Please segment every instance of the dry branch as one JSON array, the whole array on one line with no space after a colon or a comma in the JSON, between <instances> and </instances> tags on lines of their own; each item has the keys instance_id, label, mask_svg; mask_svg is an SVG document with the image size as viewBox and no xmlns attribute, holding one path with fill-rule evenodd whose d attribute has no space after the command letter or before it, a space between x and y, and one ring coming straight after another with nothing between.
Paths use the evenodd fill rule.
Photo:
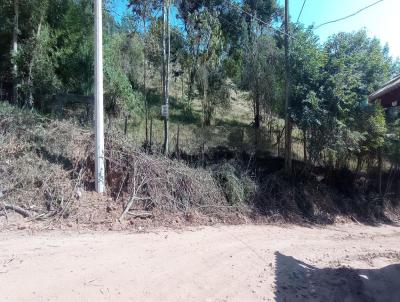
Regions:
<instances>
[{"instance_id":1,"label":"dry branch","mask_svg":"<svg viewBox=\"0 0 400 302\"><path fill-rule=\"evenodd\" d=\"M128 211L127 214L133 216L135 218L139 218L144 219L153 218L153 213L146 211Z\"/></svg>"},{"instance_id":2,"label":"dry branch","mask_svg":"<svg viewBox=\"0 0 400 302\"><path fill-rule=\"evenodd\" d=\"M14 205L8 204L4 204L4 209L7 210L11 210L21 215L25 218L27 217L31 217L31 214L26 210L21 207Z\"/></svg>"}]
</instances>

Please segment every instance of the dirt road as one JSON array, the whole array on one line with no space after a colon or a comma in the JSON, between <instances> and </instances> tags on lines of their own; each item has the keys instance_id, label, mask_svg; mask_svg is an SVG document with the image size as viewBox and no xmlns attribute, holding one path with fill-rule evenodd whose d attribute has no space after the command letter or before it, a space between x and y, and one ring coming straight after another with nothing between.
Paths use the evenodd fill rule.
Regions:
<instances>
[{"instance_id":1,"label":"dirt road","mask_svg":"<svg viewBox=\"0 0 400 302\"><path fill-rule=\"evenodd\" d=\"M19 233L0 233L0 301L7 301L313 301L400 301L400 228L392 226L371 227L356 225L338 225L324 228L309 228L290 226L227 226L207 227L181 231L162 231L150 233L88 233L84 234L51 232L46 234L30 235Z\"/></svg>"}]
</instances>

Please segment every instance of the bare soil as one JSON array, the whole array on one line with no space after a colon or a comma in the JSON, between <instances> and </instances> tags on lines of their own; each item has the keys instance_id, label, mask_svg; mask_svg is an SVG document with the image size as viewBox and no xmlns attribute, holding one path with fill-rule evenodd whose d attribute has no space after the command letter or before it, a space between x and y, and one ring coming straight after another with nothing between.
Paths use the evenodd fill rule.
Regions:
<instances>
[{"instance_id":1,"label":"bare soil","mask_svg":"<svg viewBox=\"0 0 400 302\"><path fill-rule=\"evenodd\" d=\"M343 224L324 227L276 226L261 226L249 225L188 228L181 230L160 230L149 233L127 232L99 232L85 233L58 231L34 234L24 231L0 233L0 301L325 301L400 301L400 227L386 225L377 227L354 224Z\"/></svg>"}]
</instances>

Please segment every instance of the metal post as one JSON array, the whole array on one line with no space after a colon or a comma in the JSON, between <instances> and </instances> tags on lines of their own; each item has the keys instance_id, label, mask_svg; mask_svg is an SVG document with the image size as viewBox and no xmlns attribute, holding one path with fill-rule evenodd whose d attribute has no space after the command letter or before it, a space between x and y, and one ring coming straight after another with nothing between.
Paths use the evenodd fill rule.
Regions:
<instances>
[{"instance_id":1,"label":"metal post","mask_svg":"<svg viewBox=\"0 0 400 302\"><path fill-rule=\"evenodd\" d=\"M104 124L103 101L103 60L102 37L102 0L95 0L94 12L95 14L95 138L96 142L95 149L95 177L96 191L99 193L103 193L105 189L105 179L104 156Z\"/></svg>"}]
</instances>

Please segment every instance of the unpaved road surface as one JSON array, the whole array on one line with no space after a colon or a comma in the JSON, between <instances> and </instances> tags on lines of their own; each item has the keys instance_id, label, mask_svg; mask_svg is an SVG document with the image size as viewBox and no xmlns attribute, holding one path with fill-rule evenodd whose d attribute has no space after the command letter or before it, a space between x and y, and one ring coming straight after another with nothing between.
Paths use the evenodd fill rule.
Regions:
<instances>
[{"instance_id":1,"label":"unpaved road surface","mask_svg":"<svg viewBox=\"0 0 400 302\"><path fill-rule=\"evenodd\" d=\"M293 226L223 226L188 229L181 231L161 231L150 233L87 233L83 234L54 232L31 235L20 233L0 233L0 301L186 301L345 301L400 301L400 228L393 226L370 227L358 225L338 225L321 228L313 227L309 228Z\"/></svg>"}]
</instances>

